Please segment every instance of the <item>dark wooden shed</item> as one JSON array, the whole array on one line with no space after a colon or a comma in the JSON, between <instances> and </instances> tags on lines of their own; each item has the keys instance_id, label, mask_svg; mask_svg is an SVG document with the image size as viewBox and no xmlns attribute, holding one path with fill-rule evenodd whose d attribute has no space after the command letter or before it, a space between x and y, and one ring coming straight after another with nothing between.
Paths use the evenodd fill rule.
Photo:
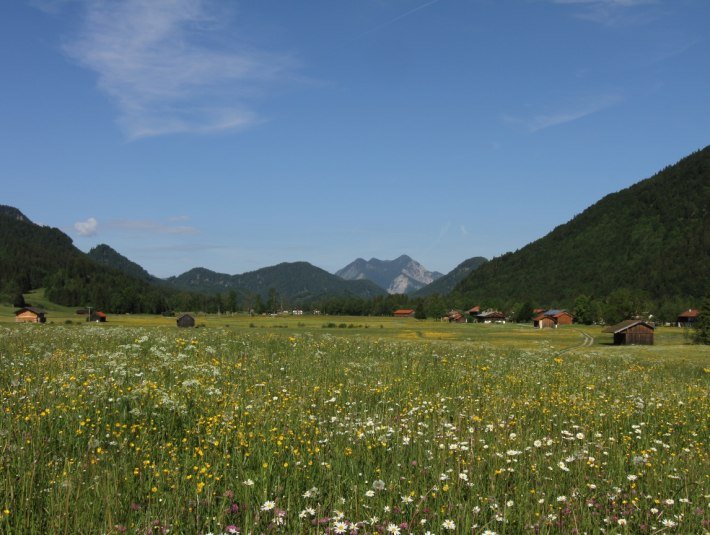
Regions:
<instances>
[{"instance_id":1,"label":"dark wooden shed","mask_svg":"<svg viewBox=\"0 0 710 535\"><path fill-rule=\"evenodd\" d=\"M653 345L654 333L655 325L642 320L627 320L615 325L605 328L602 332L614 334L614 345Z\"/></svg>"},{"instance_id":2,"label":"dark wooden shed","mask_svg":"<svg viewBox=\"0 0 710 535\"><path fill-rule=\"evenodd\" d=\"M195 327L195 318L189 314L182 314L176 319L177 327Z\"/></svg>"}]
</instances>

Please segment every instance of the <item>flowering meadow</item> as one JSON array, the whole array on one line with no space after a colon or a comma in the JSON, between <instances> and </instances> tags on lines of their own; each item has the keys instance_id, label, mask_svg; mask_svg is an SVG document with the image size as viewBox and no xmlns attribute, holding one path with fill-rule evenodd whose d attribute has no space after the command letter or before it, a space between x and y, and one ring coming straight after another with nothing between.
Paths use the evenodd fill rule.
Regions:
<instances>
[{"instance_id":1,"label":"flowering meadow","mask_svg":"<svg viewBox=\"0 0 710 535\"><path fill-rule=\"evenodd\" d=\"M708 440L710 358L689 361L677 358L647 359L632 351L590 347L561 354L539 347L530 350L480 342L405 340L357 336L335 336L327 332L269 332L217 328L189 329L25 325L0 328L0 533L142 534L305 533L417 534L476 533L706 533L710 530Z\"/></svg>"}]
</instances>

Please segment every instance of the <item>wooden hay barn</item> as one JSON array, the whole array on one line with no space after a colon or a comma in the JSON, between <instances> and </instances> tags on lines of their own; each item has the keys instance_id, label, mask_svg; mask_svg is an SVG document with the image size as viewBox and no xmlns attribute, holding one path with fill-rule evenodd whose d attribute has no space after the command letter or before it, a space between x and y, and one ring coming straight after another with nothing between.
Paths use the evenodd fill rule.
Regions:
<instances>
[{"instance_id":1,"label":"wooden hay barn","mask_svg":"<svg viewBox=\"0 0 710 535\"><path fill-rule=\"evenodd\" d=\"M415 310L411 309L400 309L393 312L394 317L399 317L403 318L410 317L414 317L415 315Z\"/></svg>"},{"instance_id":2,"label":"wooden hay barn","mask_svg":"<svg viewBox=\"0 0 710 535\"><path fill-rule=\"evenodd\" d=\"M33 307L24 307L15 312L15 322L36 323L46 323L46 317L45 312L37 308Z\"/></svg>"},{"instance_id":3,"label":"wooden hay barn","mask_svg":"<svg viewBox=\"0 0 710 535\"><path fill-rule=\"evenodd\" d=\"M699 314L699 310L695 309L690 309L685 311L678 315L677 319L677 323L678 327L692 327L697 322Z\"/></svg>"},{"instance_id":4,"label":"wooden hay barn","mask_svg":"<svg viewBox=\"0 0 710 535\"><path fill-rule=\"evenodd\" d=\"M176 320L177 326L180 327L187 328L191 327L195 327L195 319L192 315L188 314L181 314Z\"/></svg>"},{"instance_id":5,"label":"wooden hay barn","mask_svg":"<svg viewBox=\"0 0 710 535\"><path fill-rule=\"evenodd\" d=\"M88 321L97 322L106 322L107 320L107 316L104 312L100 311L92 311L90 318L88 318Z\"/></svg>"},{"instance_id":6,"label":"wooden hay barn","mask_svg":"<svg viewBox=\"0 0 710 535\"><path fill-rule=\"evenodd\" d=\"M654 333L655 325L642 320L627 320L615 325L606 328L601 332L613 334L614 345L653 345Z\"/></svg>"},{"instance_id":7,"label":"wooden hay barn","mask_svg":"<svg viewBox=\"0 0 710 535\"><path fill-rule=\"evenodd\" d=\"M555 328L559 325L570 325L573 321L573 316L568 311L562 310L552 309L533 317L533 324L534 328Z\"/></svg>"},{"instance_id":8,"label":"wooden hay barn","mask_svg":"<svg viewBox=\"0 0 710 535\"><path fill-rule=\"evenodd\" d=\"M505 314L499 311L489 309L473 317L479 323L505 323L506 319Z\"/></svg>"}]
</instances>

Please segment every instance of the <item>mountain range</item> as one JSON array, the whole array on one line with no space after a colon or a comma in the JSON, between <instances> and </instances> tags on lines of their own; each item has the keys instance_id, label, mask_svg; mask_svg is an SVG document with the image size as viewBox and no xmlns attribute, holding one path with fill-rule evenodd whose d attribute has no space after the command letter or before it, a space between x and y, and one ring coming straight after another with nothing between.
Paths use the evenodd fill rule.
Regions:
<instances>
[{"instance_id":1,"label":"mountain range","mask_svg":"<svg viewBox=\"0 0 710 535\"><path fill-rule=\"evenodd\" d=\"M370 280L391 294L411 294L442 277L440 272L430 272L419 263L406 255L402 255L390 261L371 258L368 262L360 257L335 273L337 276L349 281L362 280Z\"/></svg>"},{"instance_id":2,"label":"mountain range","mask_svg":"<svg viewBox=\"0 0 710 535\"><path fill-rule=\"evenodd\" d=\"M34 224L18 208L0 205L0 297L6 301L30 289L43 287L52 301L69 306L92 305L114 312L160 312L168 309L187 310L224 310L224 294L230 294L230 305L235 311L257 297L292 305L307 305L331 298L387 301L387 293L407 294L399 301L411 303L408 299L434 299L434 293L446 298L438 304L465 306L486 303L504 308L516 303L529 303L538 306L570 306L581 295L604 299L623 289L657 302L682 301L690 305L710 294L710 146L623 190L608 195L563 225L517 251L487 261L479 256L466 260L445 276L428 270L405 254L391 261L358 259L333 275L306 262L283 263L240 275L226 275L200 267L167 279L159 279L105 244L83 253L73 245L71 238L56 228Z\"/></svg>"}]
</instances>

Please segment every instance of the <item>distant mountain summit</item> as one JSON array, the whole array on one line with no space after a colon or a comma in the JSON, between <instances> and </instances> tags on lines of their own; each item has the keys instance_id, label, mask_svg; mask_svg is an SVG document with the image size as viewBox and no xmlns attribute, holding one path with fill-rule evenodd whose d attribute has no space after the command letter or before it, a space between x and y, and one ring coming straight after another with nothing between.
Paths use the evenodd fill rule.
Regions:
<instances>
[{"instance_id":1,"label":"distant mountain summit","mask_svg":"<svg viewBox=\"0 0 710 535\"><path fill-rule=\"evenodd\" d=\"M393 260L380 260L372 257L369 261L359 258L335 273L336 275L346 280L370 280L391 294L406 294L413 293L443 276L440 272L429 272L425 267L407 255L403 255Z\"/></svg>"}]
</instances>

